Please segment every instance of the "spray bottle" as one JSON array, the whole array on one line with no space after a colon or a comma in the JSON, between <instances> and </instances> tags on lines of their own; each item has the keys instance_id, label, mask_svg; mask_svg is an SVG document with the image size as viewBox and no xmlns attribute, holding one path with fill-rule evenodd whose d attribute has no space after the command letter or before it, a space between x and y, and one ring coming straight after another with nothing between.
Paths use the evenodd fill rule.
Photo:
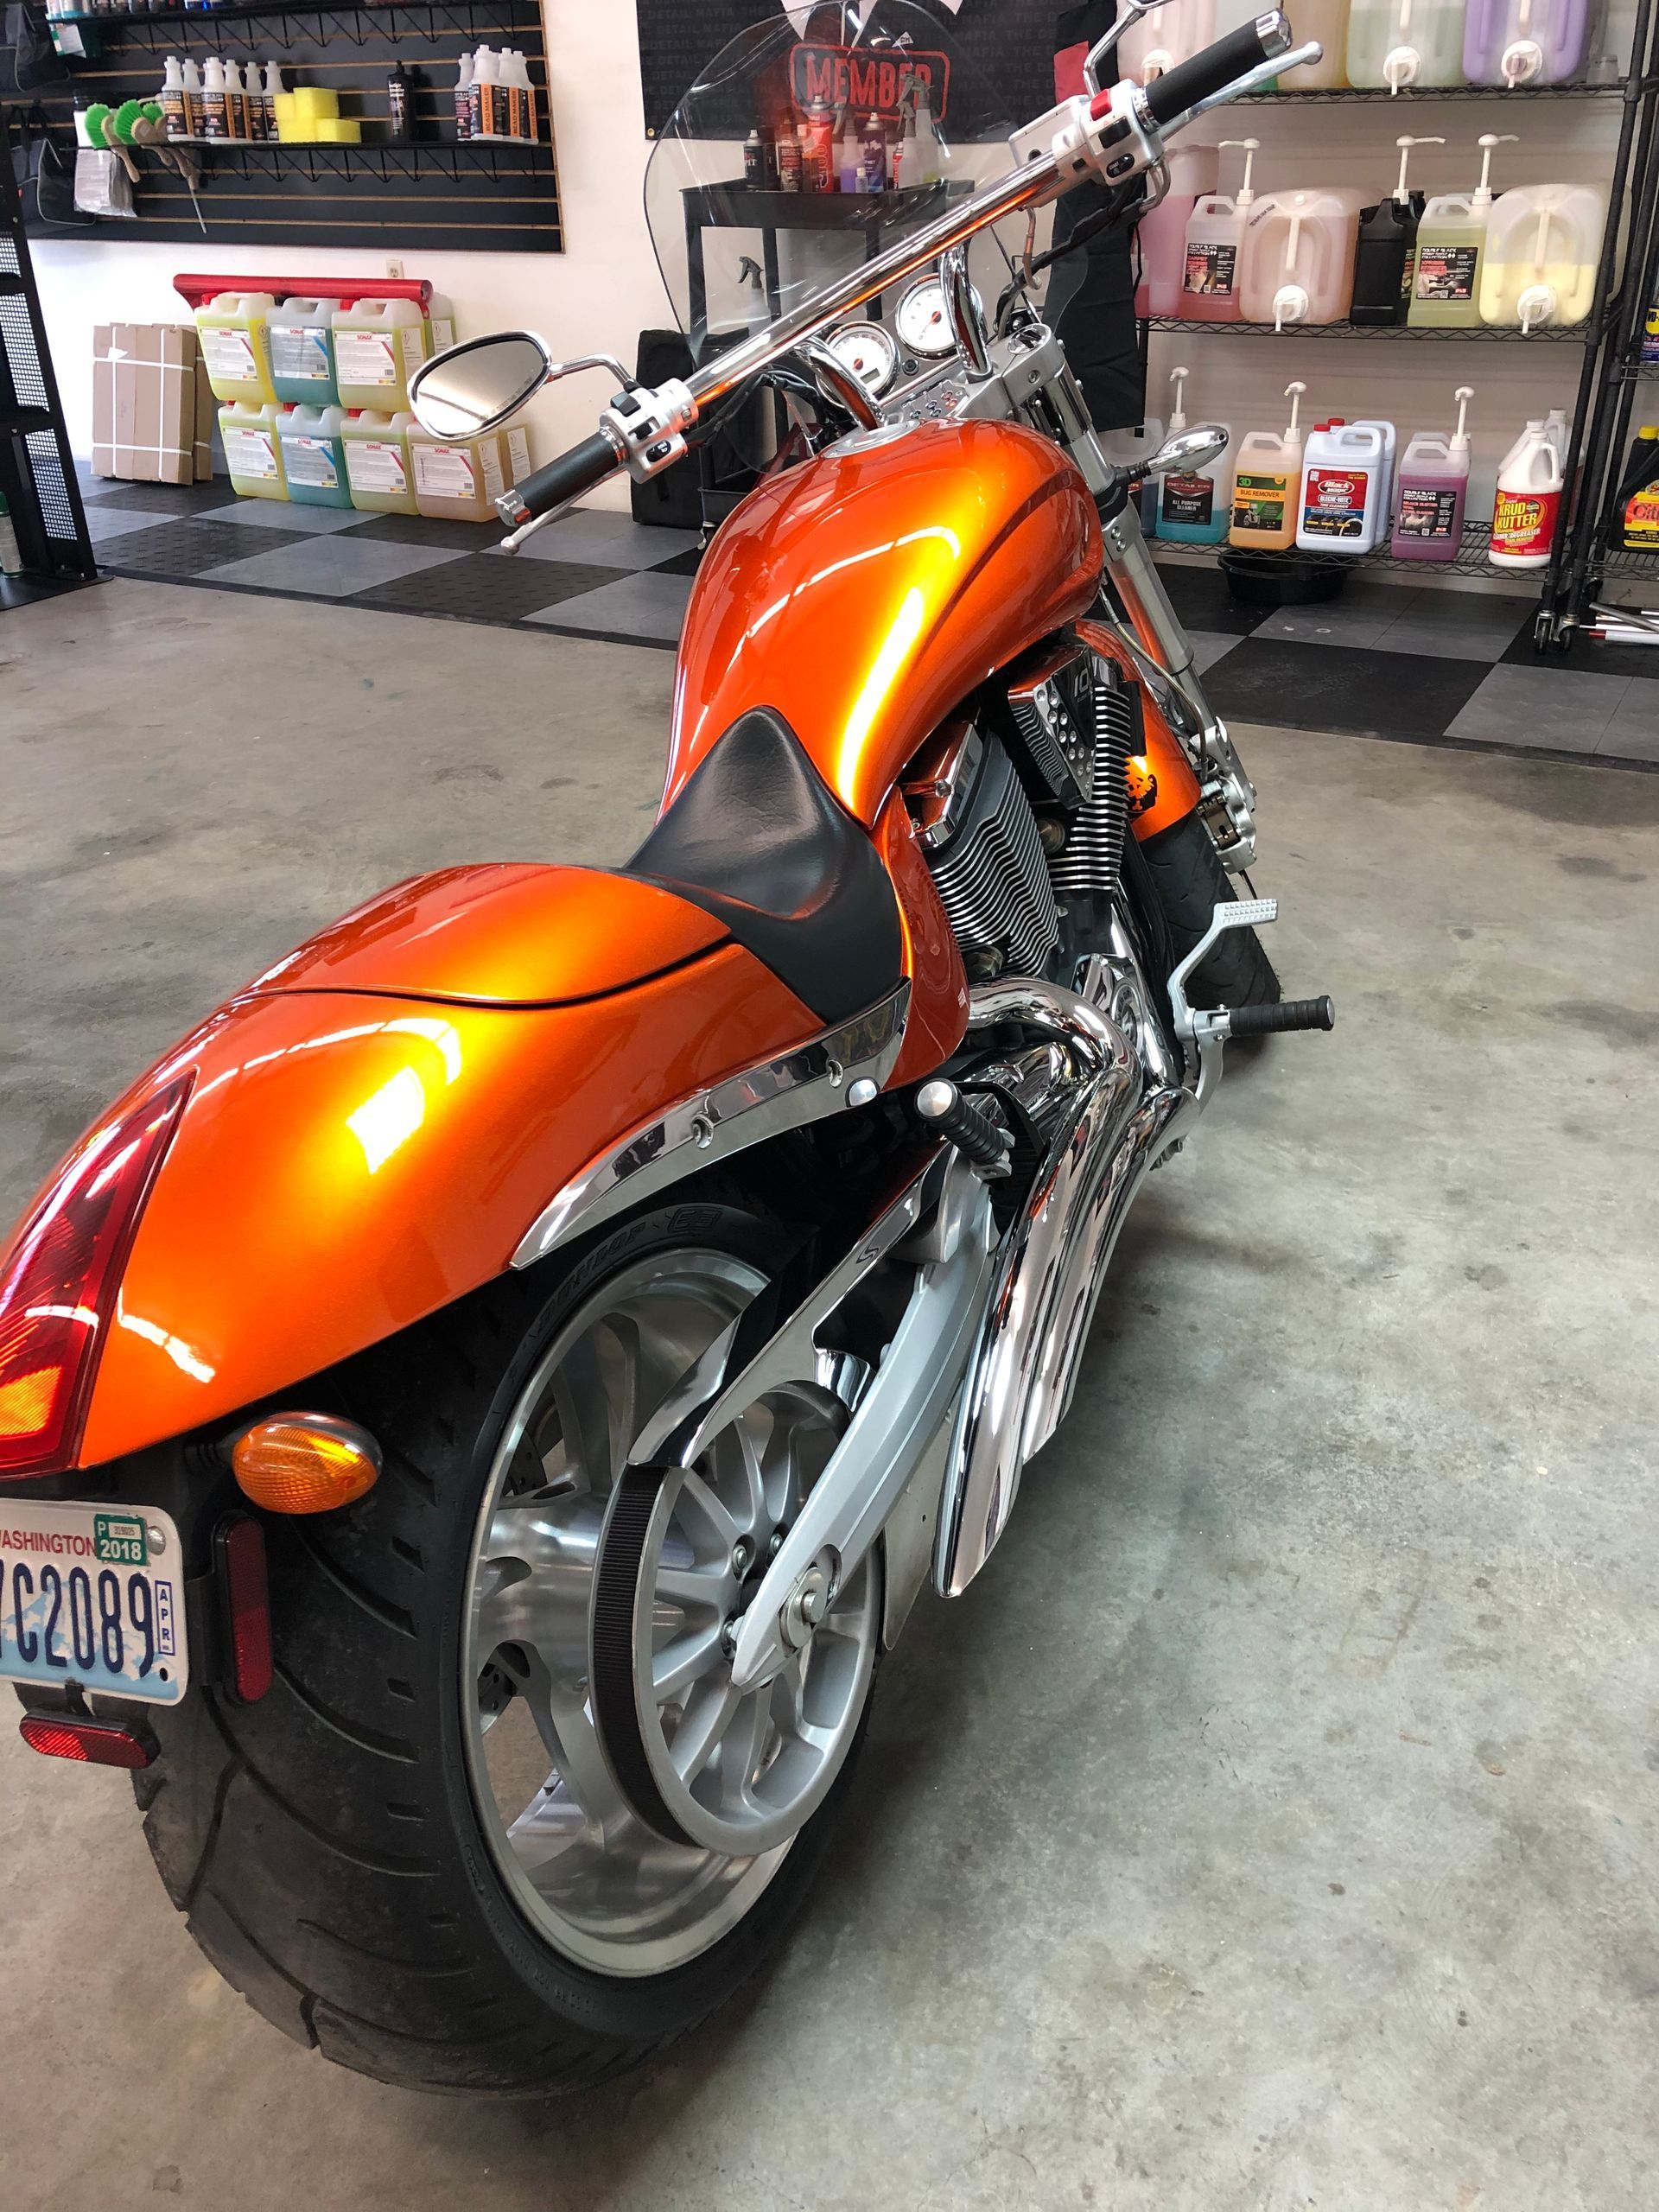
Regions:
<instances>
[{"instance_id":1,"label":"spray bottle","mask_svg":"<svg viewBox=\"0 0 1659 2212\"><path fill-rule=\"evenodd\" d=\"M1282 435L1268 431L1248 432L1240 442L1229 538L1233 546L1282 550L1294 543L1303 463L1303 434L1300 427L1300 401L1307 387L1299 379L1287 385L1285 396L1292 399L1291 419Z\"/></svg>"},{"instance_id":2,"label":"spray bottle","mask_svg":"<svg viewBox=\"0 0 1659 2212\"><path fill-rule=\"evenodd\" d=\"M1192 543L1218 543L1227 534L1230 515L1223 489L1224 454L1202 470L1164 475L1160 482L1158 537L1173 541ZM1173 437L1188 427L1184 407L1185 383L1190 372L1185 366L1177 366L1170 372L1174 395L1168 434Z\"/></svg>"},{"instance_id":3,"label":"spray bottle","mask_svg":"<svg viewBox=\"0 0 1659 2212\"><path fill-rule=\"evenodd\" d=\"M1410 439L1400 469L1391 550L1395 560L1449 563L1455 560L1461 544L1471 466L1471 442L1466 430L1467 402L1474 396L1471 387L1459 386L1453 395L1459 404L1457 428L1449 440L1437 432L1420 432Z\"/></svg>"},{"instance_id":4,"label":"spray bottle","mask_svg":"<svg viewBox=\"0 0 1659 2212\"><path fill-rule=\"evenodd\" d=\"M1391 195L1362 213L1357 237L1354 289L1349 319L1359 325L1395 325L1405 321L1410 302L1419 223L1424 209L1422 195L1408 192L1406 175L1411 149L1420 143L1445 143L1444 138L1401 135L1395 141L1401 155L1398 178Z\"/></svg>"}]
</instances>

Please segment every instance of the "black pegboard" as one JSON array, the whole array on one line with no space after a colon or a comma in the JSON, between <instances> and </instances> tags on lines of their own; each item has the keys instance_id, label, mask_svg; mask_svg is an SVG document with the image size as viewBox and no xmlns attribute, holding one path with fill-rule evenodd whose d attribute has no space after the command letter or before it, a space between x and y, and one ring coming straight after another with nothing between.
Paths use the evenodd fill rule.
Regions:
<instances>
[{"instance_id":1,"label":"black pegboard","mask_svg":"<svg viewBox=\"0 0 1659 2212\"><path fill-rule=\"evenodd\" d=\"M997 92L1007 123L1020 125L1053 105L1054 32L1065 0L964 0L959 16L925 0L914 0L917 10L937 23L950 51L960 54ZM658 135L689 87L725 45L748 28L782 20L781 0L637 0L647 135Z\"/></svg>"}]
</instances>

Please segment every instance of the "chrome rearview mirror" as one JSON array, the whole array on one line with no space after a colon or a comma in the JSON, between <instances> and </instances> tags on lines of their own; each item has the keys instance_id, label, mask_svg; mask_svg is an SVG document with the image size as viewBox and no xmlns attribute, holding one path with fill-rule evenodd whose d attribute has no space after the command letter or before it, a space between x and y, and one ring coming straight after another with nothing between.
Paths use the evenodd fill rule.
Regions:
<instances>
[{"instance_id":1,"label":"chrome rearview mirror","mask_svg":"<svg viewBox=\"0 0 1659 2212\"><path fill-rule=\"evenodd\" d=\"M1193 473L1225 453L1230 438L1227 430L1217 425L1198 425L1178 432L1166 438L1146 465L1145 474L1151 476Z\"/></svg>"},{"instance_id":2,"label":"chrome rearview mirror","mask_svg":"<svg viewBox=\"0 0 1659 2212\"><path fill-rule=\"evenodd\" d=\"M1102 88L1099 72L1102 63L1135 21L1153 10L1159 0L1121 0L1116 20L1103 38L1090 51L1083 66L1086 87L1090 95L1097 95Z\"/></svg>"},{"instance_id":3,"label":"chrome rearview mirror","mask_svg":"<svg viewBox=\"0 0 1659 2212\"><path fill-rule=\"evenodd\" d=\"M465 438L489 431L512 417L558 372L539 338L521 330L468 341L452 347L422 365L410 383L410 405L423 429L442 438Z\"/></svg>"}]
</instances>

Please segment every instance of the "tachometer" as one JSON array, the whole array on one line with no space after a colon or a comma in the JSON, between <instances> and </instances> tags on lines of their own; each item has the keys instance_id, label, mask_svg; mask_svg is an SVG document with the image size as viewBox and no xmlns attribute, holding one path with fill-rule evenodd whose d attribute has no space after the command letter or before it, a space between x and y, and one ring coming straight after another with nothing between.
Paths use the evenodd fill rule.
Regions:
<instances>
[{"instance_id":1,"label":"tachometer","mask_svg":"<svg viewBox=\"0 0 1659 2212\"><path fill-rule=\"evenodd\" d=\"M899 338L907 352L925 361L946 359L957 350L943 285L937 277L922 280L906 294L898 308L895 322Z\"/></svg>"},{"instance_id":2,"label":"tachometer","mask_svg":"<svg viewBox=\"0 0 1659 2212\"><path fill-rule=\"evenodd\" d=\"M886 394L895 380L899 367L899 353L893 336L880 324L867 321L843 326L827 340L829 348L843 367L851 372L874 397Z\"/></svg>"}]
</instances>

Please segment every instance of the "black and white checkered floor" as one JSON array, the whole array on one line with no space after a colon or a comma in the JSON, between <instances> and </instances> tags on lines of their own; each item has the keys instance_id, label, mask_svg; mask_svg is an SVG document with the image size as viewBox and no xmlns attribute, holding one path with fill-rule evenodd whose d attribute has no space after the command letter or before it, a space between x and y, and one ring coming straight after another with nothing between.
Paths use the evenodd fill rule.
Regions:
<instances>
[{"instance_id":1,"label":"black and white checkered floor","mask_svg":"<svg viewBox=\"0 0 1659 2212\"><path fill-rule=\"evenodd\" d=\"M1540 663L1530 650L1531 600L1354 578L1336 602L1270 612L1235 603L1215 569L1173 561L1162 571L1194 641L1215 708L1230 720L1659 769L1659 650L1584 647L1569 664ZM694 535L641 526L617 512L581 510L541 531L516 558L503 556L493 526L238 499L223 481L183 488L83 479L89 525L102 568L113 574L521 627L666 650L677 644L698 560Z\"/></svg>"}]
</instances>

